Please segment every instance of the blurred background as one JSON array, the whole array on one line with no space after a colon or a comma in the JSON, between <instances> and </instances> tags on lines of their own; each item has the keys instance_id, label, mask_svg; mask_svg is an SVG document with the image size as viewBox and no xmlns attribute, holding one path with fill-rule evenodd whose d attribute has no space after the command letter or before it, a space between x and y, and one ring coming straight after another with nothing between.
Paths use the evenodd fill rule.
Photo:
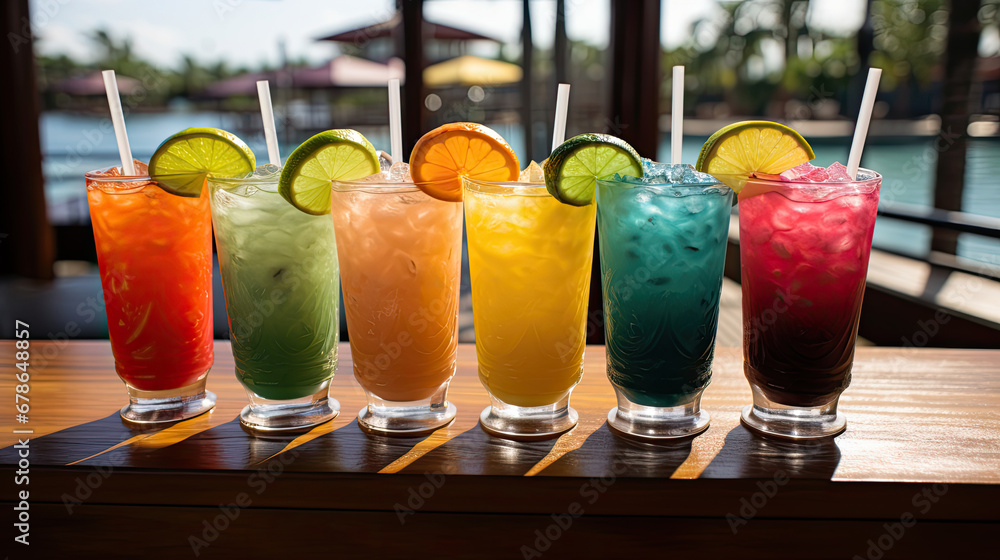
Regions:
<instances>
[{"instance_id":1,"label":"blurred background","mask_svg":"<svg viewBox=\"0 0 1000 560\"><path fill-rule=\"evenodd\" d=\"M1 156L9 175L0 192L0 337L11 337L13 318L36 317L43 332L62 339L81 302L101 296L82 173L118 164L100 70L116 70L133 153L145 162L163 139L187 126L227 128L247 141L258 155L266 152L254 81L270 79L283 155L315 132L332 128L357 128L379 148L388 150L387 79L403 80L404 143L408 149L426 131L448 121L477 121L491 126L509 141L523 163L548 156L557 83L572 83L567 136L598 130L625 138L644 156L664 160L669 156L670 66L686 65L684 161L693 162L707 136L724 125L751 117L786 122L804 134L816 150L818 165L845 162L868 68L884 69L863 165L885 175L874 244L882 260L873 259L869 289L861 335L878 344L905 345L919 329L921 315L944 309L962 319L928 343L945 346L1000 345L1000 204L1000 0L746 0L742 1L612 0L182 0L156 4L111 0L10 0L3 5ZM100 316L73 338L101 338L107 334ZM221 292L216 292L216 336L227 337ZM593 305L592 342L600 342L600 305ZM738 298L730 328L739 345ZM463 323L463 339L472 337L471 319Z\"/></svg>"}]
</instances>

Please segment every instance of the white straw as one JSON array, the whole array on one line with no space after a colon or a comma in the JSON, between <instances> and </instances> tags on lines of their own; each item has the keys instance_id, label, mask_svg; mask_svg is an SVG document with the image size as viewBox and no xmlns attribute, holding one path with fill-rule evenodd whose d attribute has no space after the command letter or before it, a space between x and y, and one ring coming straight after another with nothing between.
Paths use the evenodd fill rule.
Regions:
<instances>
[{"instance_id":1,"label":"white straw","mask_svg":"<svg viewBox=\"0 0 1000 560\"><path fill-rule=\"evenodd\" d=\"M402 162L404 158L402 144L401 119L400 88L400 79L389 79L388 86L389 112L390 142L391 149L390 154L394 162Z\"/></svg>"},{"instance_id":2,"label":"white straw","mask_svg":"<svg viewBox=\"0 0 1000 560\"><path fill-rule=\"evenodd\" d=\"M280 166L281 162L275 122L268 80L261 80L256 82L257 86L259 101L268 153L270 163L274 165Z\"/></svg>"},{"instance_id":3,"label":"white straw","mask_svg":"<svg viewBox=\"0 0 1000 560\"><path fill-rule=\"evenodd\" d=\"M552 152L564 142L567 121L568 105L568 100L570 89L570 84L560 83L557 90L557 95L556 108L553 132L552 147Z\"/></svg>"},{"instance_id":4,"label":"white straw","mask_svg":"<svg viewBox=\"0 0 1000 560\"><path fill-rule=\"evenodd\" d=\"M114 70L104 70L102 74L110 109L112 121L121 158L123 174L127 176L136 176L137 172L135 168L124 122L124 116Z\"/></svg>"},{"instance_id":5,"label":"white straw","mask_svg":"<svg viewBox=\"0 0 1000 560\"><path fill-rule=\"evenodd\" d=\"M671 120L671 164L682 164L683 123L684 91L684 74L685 70L684 66L674 66L672 74L672 97Z\"/></svg>"},{"instance_id":6,"label":"white straw","mask_svg":"<svg viewBox=\"0 0 1000 560\"><path fill-rule=\"evenodd\" d=\"M852 180L856 179L869 126L882 70L877 68L871 68L869 72L858 119L848 160L847 171Z\"/></svg>"}]
</instances>

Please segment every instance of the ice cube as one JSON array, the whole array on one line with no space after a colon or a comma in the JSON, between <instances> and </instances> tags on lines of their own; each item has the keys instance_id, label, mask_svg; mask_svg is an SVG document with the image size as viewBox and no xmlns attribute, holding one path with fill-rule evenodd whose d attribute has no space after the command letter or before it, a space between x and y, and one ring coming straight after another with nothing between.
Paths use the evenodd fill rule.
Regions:
<instances>
[{"instance_id":1,"label":"ice cube","mask_svg":"<svg viewBox=\"0 0 1000 560\"><path fill-rule=\"evenodd\" d=\"M802 177L819 168L811 164L809 161L798 166L792 168L780 174L781 180L790 181L798 180Z\"/></svg>"},{"instance_id":2,"label":"ice cube","mask_svg":"<svg viewBox=\"0 0 1000 560\"><path fill-rule=\"evenodd\" d=\"M388 173L388 181L395 183L397 182L402 183L411 183L412 179L410 173L409 165L404 162L395 162L390 166Z\"/></svg>"},{"instance_id":3,"label":"ice cube","mask_svg":"<svg viewBox=\"0 0 1000 560\"><path fill-rule=\"evenodd\" d=\"M683 203L686 210L691 214L698 214L704 211L707 205L706 197L701 195L693 195L684 197Z\"/></svg>"},{"instance_id":4,"label":"ice cube","mask_svg":"<svg viewBox=\"0 0 1000 560\"><path fill-rule=\"evenodd\" d=\"M518 180L520 182L544 182L544 174L541 166L534 161L531 161L525 169L521 171Z\"/></svg>"},{"instance_id":5,"label":"ice cube","mask_svg":"<svg viewBox=\"0 0 1000 560\"><path fill-rule=\"evenodd\" d=\"M280 174L281 170L280 166L268 163L268 164L259 165L247 178L262 179L272 178L275 176Z\"/></svg>"},{"instance_id":6,"label":"ice cube","mask_svg":"<svg viewBox=\"0 0 1000 560\"><path fill-rule=\"evenodd\" d=\"M693 166L689 165L684 165L681 169L682 172L679 181L685 184L717 184L720 182L714 176L704 173L695 170Z\"/></svg>"},{"instance_id":7,"label":"ice cube","mask_svg":"<svg viewBox=\"0 0 1000 560\"><path fill-rule=\"evenodd\" d=\"M641 158L641 163L644 175L655 175L660 167L665 165L670 166L667 164L663 164L654 161L648 158Z\"/></svg>"},{"instance_id":8,"label":"ice cube","mask_svg":"<svg viewBox=\"0 0 1000 560\"><path fill-rule=\"evenodd\" d=\"M845 166L839 162L836 162L827 168L828 176L827 182L851 182L852 180Z\"/></svg>"},{"instance_id":9,"label":"ice cube","mask_svg":"<svg viewBox=\"0 0 1000 560\"><path fill-rule=\"evenodd\" d=\"M685 172L686 165L679 165L657 162L643 159L643 175L641 182L648 184L656 184L675 183L679 181Z\"/></svg>"},{"instance_id":10,"label":"ice cube","mask_svg":"<svg viewBox=\"0 0 1000 560\"><path fill-rule=\"evenodd\" d=\"M387 171L394 164L392 157L386 152L381 150L377 152L381 171Z\"/></svg>"},{"instance_id":11,"label":"ice cube","mask_svg":"<svg viewBox=\"0 0 1000 560\"><path fill-rule=\"evenodd\" d=\"M802 182L827 182L829 179L829 173L826 168L817 167L808 173L797 178L796 180Z\"/></svg>"},{"instance_id":12,"label":"ice cube","mask_svg":"<svg viewBox=\"0 0 1000 560\"><path fill-rule=\"evenodd\" d=\"M382 183L389 182L389 174L385 171L380 172L366 177L359 180L359 182L368 183Z\"/></svg>"},{"instance_id":13,"label":"ice cube","mask_svg":"<svg viewBox=\"0 0 1000 560\"><path fill-rule=\"evenodd\" d=\"M786 206L775 206L770 215L770 222L772 227L778 231L789 231L795 229L802 219L799 213L793 208Z\"/></svg>"},{"instance_id":14,"label":"ice cube","mask_svg":"<svg viewBox=\"0 0 1000 560\"><path fill-rule=\"evenodd\" d=\"M710 175L696 171L690 164L673 164L657 162L647 159L642 159L644 177L640 178L616 175L616 180L623 182L654 185L673 184L717 184L718 180Z\"/></svg>"},{"instance_id":15,"label":"ice cube","mask_svg":"<svg viewBox=\"0 0 1000 560\"><path fill-rule=\"evenodd\" d=\"M624 176L617 173L613 176L612 180L616 182L620 182L634 184L644 184L643 178L638 178L630 176Z\"/></svg>"},{"instance_id":16,"label":"ice cube","mask_svg":"<svg viewBox=\"0 0 1000 560\"><path fill-rule=\"evenodd\" d=\"M791 257L791 253L784 243L777 241L773 241L771 244L771 248L775 256L782 259L788 259Z\"/></svg>"},{"instance_id":17,"label":"ice cube","mask_svg":"<svg viewBox=\"0 0 1000 560\"><path fill-rule=\"evenodd\" d=\"M854 239L849 235L842 235L838 236L833 236L832 238L828 238L823 245L823 250L827 255L843 252L851 249L854 245Z\"/></svg>"},{"instance_id":18,"label":"ice cube","mask_svg":"<svg viewBox=\"0 0 1000 560\"><path fill-rule=\"evenodd\" d=\"M123 176L124 174L120 166L116 165L107 169L100 173L101 176L110 177ZM138 160L134 159L133 162L136 172L136 176L143 176L148 174L148 168L146 164Z\"/></svg>"}]
</instances>

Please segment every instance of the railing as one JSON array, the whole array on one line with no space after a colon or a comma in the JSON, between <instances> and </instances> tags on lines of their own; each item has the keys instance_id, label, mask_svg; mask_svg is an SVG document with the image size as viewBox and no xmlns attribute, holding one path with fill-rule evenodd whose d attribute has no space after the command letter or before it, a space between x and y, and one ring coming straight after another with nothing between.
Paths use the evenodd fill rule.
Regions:
<instances>
[{"instance_id":1,"label":"railing","mask_svg":"<svg viewBox=\"0 0 1000 560\"><path fill-rule=\"evenodd\" d=\"M923 207L904 203L894 203L888 207L878 209L878 216L909 222L957 232L977 235L994 239L1000 239L1000 218L990 217L962 212ZM886 252L923 260L933 265L990 279L1000 279L1000 268L973 260L931 250L926 256L917 256L884 249L879 249Z\"/></svg>"},{"instance_id":2,"label":"railing","mask_svg":"<svg viewBox=\"0 0 1000 560\"><path fill-rule=\"evenodd\" d=\"M929 208L903 203L894 203L886 208L879 207L878 215L910 222L922 224L964 233L969 233L993 238L1000 239L1000 218L996 218L954 211L950 211L934 208Z\"/></svg>"}]
</instances>

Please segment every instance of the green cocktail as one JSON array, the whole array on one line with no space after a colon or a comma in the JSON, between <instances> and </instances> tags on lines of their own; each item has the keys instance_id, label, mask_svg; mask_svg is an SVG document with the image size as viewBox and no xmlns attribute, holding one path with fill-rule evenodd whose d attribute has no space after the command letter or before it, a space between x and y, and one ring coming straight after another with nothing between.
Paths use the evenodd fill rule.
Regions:
<instances>
[{"instance_id":1,"label":"green cocktail","mask_svg":"<svg viewBox=\"0 0 1000 560\"><path fill-rule=\"evenodd\" d=\"M299 211L278 194L279 167L262 165L253 176L242 179L209 179L212 213L237 376L250 395L251 403L241 416L243 423L260 430L299 428L317 423L317 414L327 420L337 413L326 395L336 367L339 336L339 271L333 223L329 216L310 215ZM311 418L305 425L303 416Z\"/></svg>"}]
</instances>

